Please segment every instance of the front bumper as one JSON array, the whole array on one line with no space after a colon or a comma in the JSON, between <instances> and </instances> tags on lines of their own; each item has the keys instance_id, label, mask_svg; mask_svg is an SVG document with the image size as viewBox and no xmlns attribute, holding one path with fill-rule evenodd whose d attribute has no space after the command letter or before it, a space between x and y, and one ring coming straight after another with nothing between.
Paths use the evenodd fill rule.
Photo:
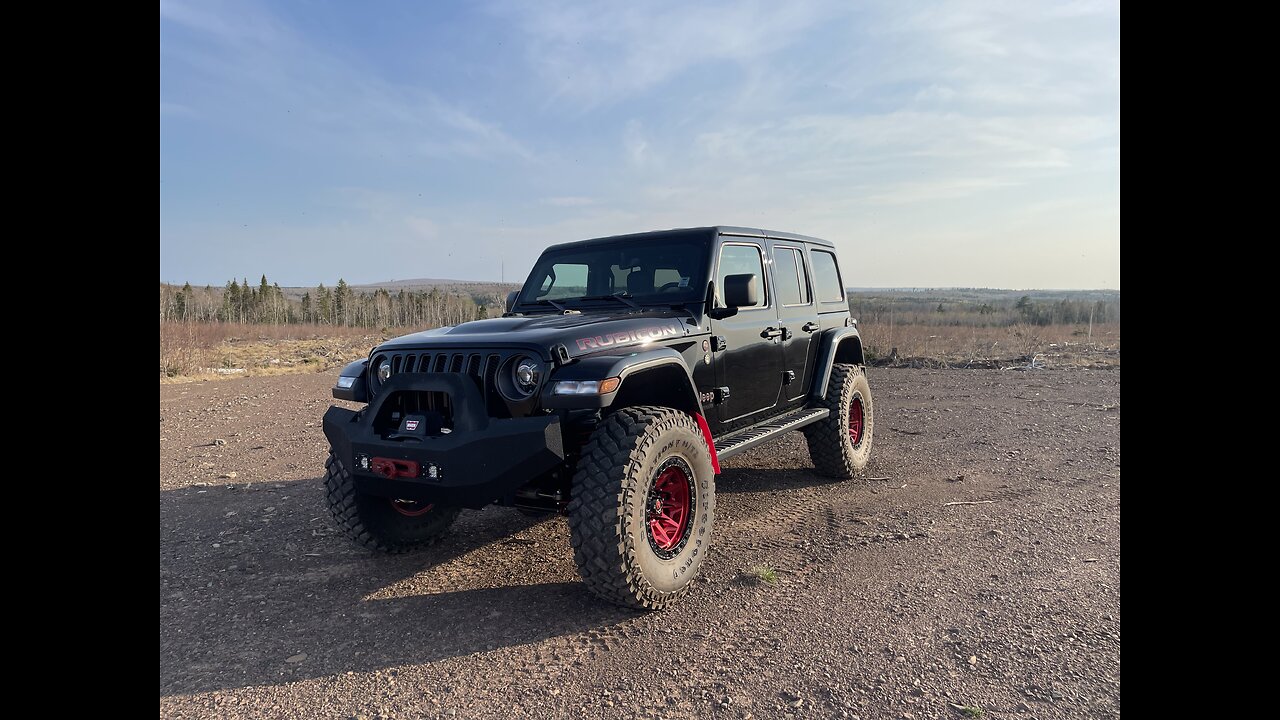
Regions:
<instances>
[{"instance_id":1,"label":"front bumper","mask_svg":"<svg viewBox=\"0 0 1280 720\"><path fill-rule=\"evenodd\" d=\"M328 409L323 418L323 430L334 452L352 474L359 491L387 497L431 502L478 509L510 494L530 480L564 462L565 455L559 417L555 415L508 419L488 418L483 400L473 380L460 372L394 376L365 410L358 412L334 406ZM372 426L381 408L396 392L432 391L449 393L454 413L453 432L416 440L385 440ZM414 477L386 477L374 471L373 458L412 462L422 470Z\"/></svg>"}]
</instances>

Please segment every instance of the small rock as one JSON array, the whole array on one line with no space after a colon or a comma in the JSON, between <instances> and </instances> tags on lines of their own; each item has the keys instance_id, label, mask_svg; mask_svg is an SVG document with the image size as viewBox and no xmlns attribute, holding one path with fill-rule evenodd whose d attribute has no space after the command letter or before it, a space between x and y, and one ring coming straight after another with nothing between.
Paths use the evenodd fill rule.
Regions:
<instances>
[{"instance_id":1,"label":"small rock","mask_svg":"<svg viewBox=\"0 0 1280 720\"><path fill-rule=\"evenodd\" d=\"M213 445L218 447L225 446L227 443L225 439L217 438L213 441Z\"/></svg>"},{"instance_id":2,"label":"small rock","mask_svg":"<svg viewBox=\"0 0 1280 720\"><path fill-rule=\"evenodd\" d=\"M1020 712L1031 712L1031 707L1025 702L1020 701L1015 705L1015 709Z\"/></svg>"},{"instance_id":3,"label":"small rock","mask_svg":"<svg viewBox=\"0 0 1280 720\"><path fill-rule=\"evenodd\" d=\"M302 662L306 660L308 656L306 653L298 653L298 654L291 656L284 661L291 664L297 664Z\"/></svg>"},{"instance_id":4,"label":"small rock","mask_svg":"<svg viewBox=\"0 0 1280 720\"><path fill-rule=\"evenodd\" d=\"M220 479L234 479L238 477L238 473L234 471L226 473L219 476Z\"/></svg>"},{"instance_id":5,"label":"small rock","mask_svg":"<svg viewBox=\"0 0 1280 720\"><path fill-rule=\"evenodd\" d=\"M971 655L969 659L968 658L968 663L972 666L976 666L978 659L976 655Z\"/></svg>"},{"instance_id":6,"label":"small rock","mask_svg":"<svg viewBox=\"0 0 1280 720\"><path fill-rule=\"evenodd\" d=\"M1004 534L1000 531L995 529L991 529L993 530L989 530L987 534L991 536L1000 536Z\"/></svg>"}]
</instances>

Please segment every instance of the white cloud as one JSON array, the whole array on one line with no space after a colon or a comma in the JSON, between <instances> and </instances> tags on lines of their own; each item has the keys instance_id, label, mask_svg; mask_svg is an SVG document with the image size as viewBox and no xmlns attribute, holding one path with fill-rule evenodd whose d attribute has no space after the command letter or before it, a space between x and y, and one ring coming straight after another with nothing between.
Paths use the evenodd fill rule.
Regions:
<instances>
[{"instance_id":1,"label":"white cloud","mask_svg":"<svg viewBox=\"0 0 1280 720\"><path fill-rule=\"evenodd\" d=\"M409 228L417 237L425 239L433 239L439 237L439 229L437 224L426 218L417 216L410 216L405 218L405 223Z\"/></svg>"},{"instance_id":2,"label":"white cloud","mask_svg":"<svg viewBox=\"0 0 1280 720\"><path fill-rule=\"evenodd\" d=\"M398 263L431 262L429 275L478 277L505 259L508 279L547 243L651 228L730 223L828 235L858 260L858 284L1119 285L1119 267L1089 267L1087 280L1067 275L1078 245L1093 258L1119 256L1119 10L1114 0L1022 3L999 0L954 0L908 5L891 1L644 3L498 0L480 20L461 13L481 37L506 41L501 64L478 41L446 48L461 71L445 80L382 72L367 62L365 38L310 37L255 4L162 4L162 125L181 115L198 114L201 128L230 129L329 169L324 182L368 185L330 195L301 184L347 225L294 226L285 237L381 239L383 250L404 248ZM367 260L365 279L377 279L386 256ZM183 84L165 84L168 68L181 68ZM1058 276L1052 263L1035 263L1036 252L1066 268Z\"/></svg>"},{"instance_id":3,"label":"white cloud","mask_svg":"<svg viewBox=\"0 0 1280 720\"><path fill-rule=\"evenodd\" d=\"M660 157L651 150L649 141L646 136L642 123L637 120L631 120L626 124L622 138L625 154L633 166L640 167L647 167L660 163Z\"/></svg>"},{"instance_id":4,"label":"white cloud","mask_svg":"<svg viewBox=\"0 0 1280 720\"><path fill-rule=\"evenodd\" d=\"M529 42L527 61L553 90L553 97L566 98L588 108L619 101L651 89L693 67L710 63L754 64L796 40L799 34L831 12L822 3L753 1L696 3L674 2L619 3L552 1L544 2L498 2L492 8L495 13L517 21Z\"/></svg>"},{"instance_id":5,"label":"white cloud","mask_svg":"<svg viewBox=\"0 0 1280 720\"><path fill-rule=\"evenodd\" d=\"M513 157L529 162L536 154L505 131L499 123L484 119L422 86L398 84L298 34L264 8L251 2L231 3L215 14L204 8L170 0L161 4L161 21L195 35L190 43L161 43L162 75L166 64L179 63L199 81L184 89L191 95L179 104L247 132L270 136L271 141L312 151L341 152L384 158L440 157L457 156L473 158Z\"/></svg>"}]
</instances>

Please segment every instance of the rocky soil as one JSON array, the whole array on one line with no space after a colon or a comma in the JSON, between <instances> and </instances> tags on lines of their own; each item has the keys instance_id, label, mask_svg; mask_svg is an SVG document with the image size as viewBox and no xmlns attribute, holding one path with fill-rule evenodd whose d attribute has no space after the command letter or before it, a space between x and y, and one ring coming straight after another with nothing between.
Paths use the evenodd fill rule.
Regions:
<instances>
[{"instance_id":1,"label":"rocky soil","mask_svg":"<svg viewBox=\"0 0 1280 720\"><path fill-rule=\"evenodd\" d=\"M533 519L501 507L465 513L442 544L415 555L373 556L337 535L323 505L319 477L327 448L319 426L332 377L295 375L160 387L160 717L565 718L1108 718L1120 714L1120 373L1118 369L1032 371L871 369L870 379L877 404L875 450L866 480L835 482L815 476L799 432L726 462L720 478L715 546L691 597L673 610L644 615L601 604L576 579L563 517Z\"/></svg>"}]
</instances>

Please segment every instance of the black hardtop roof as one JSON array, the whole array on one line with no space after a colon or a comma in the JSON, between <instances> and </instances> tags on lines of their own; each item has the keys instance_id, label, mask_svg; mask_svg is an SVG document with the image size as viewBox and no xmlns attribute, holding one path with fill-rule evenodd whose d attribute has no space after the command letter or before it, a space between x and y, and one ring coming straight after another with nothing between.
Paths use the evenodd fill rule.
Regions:
<instances>
[{"instance_id":1,"label":"black hardtop roof","mask_svg":"<svg viewBox=\"0 0 1280 720\"><path fill-rule=\"evenodd\" d=\"M832 242L819 238L791 233L733 226L710 226L697 228L684 228L610 236L556 244L546 248L548 251L624 241L674 239L682 236L699 235L720 235L741 236L806 242L829 247L835 247Z\"/></svg>"}]
</instances>

